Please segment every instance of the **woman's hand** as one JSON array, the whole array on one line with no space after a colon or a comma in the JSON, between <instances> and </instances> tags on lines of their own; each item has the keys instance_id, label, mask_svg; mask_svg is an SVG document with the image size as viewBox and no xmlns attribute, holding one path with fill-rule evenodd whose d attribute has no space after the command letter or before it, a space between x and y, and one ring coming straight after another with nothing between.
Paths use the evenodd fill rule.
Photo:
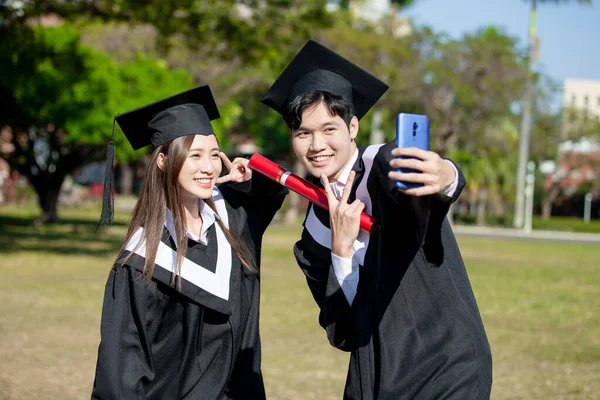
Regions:
<instances>
[{"instance_id":1,"label":"woman's hand","mask_svg":"<svg viewBox=\"0 0 600 400\"><path fill-rule=\"evenodd\" d=\"M217 179L217 184L223 183L231 181L236 182L242 182L250 180L252 177L252 170L248 166L248 160L244 158L238 157L231 162L224 152L220 152L220 156L222 160L224 165L228 170L228 174L222 176Z\"/></svg>"}]
</instances>

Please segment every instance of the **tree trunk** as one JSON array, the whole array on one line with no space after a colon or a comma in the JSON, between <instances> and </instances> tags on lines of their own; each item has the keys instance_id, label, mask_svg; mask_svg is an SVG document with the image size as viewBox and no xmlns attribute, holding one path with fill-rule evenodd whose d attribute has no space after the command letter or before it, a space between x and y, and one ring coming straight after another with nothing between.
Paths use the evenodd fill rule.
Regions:
<instances>
[{"instance_id":1,"label":"tree trunk","mask_svg":"<svg viewBox=\"0 0 600 400\"><path fill-rule=\"evenodd\" d=\"M549 220L551 216L552 208L552 202L550 202L548 198L545 198L542 204L542 219L545 220Z\"/></svg>"},{"instance_id":2,"label":"tree trunk","mask_svg":"<svg viewBox=\"0 0 600 400\"><path fill-rule=\"evenodd\" d=\"M50 189L50 188L44 193L38 193L40 206L42 209L42 214L39 222L46 224L50 224L57 223L58 221L57 207L59 191L54 188Z\"/></svg>"},{"instance_id":3,"label":"tree trunk","mask_svg":"<svg viewBox=\"0 0 600 400\"><path fill-rule=\"evenodd\" d=\"M458 206L458 214L462 217L464 217L468 215L469 211L469 202L464 200L462 200L458 199L460 200Z\"/></svg>"},{"instance_id":4,"label":"tree trunk","mask_svg":"<svg viewBox=\"0 0 600 400\"><path fill-rule=\"evenodd\" d=\"M554 202L559 193L559 188L557 184L556 186L552 187L545 197L542 203L542 220L549 220L551 216L552 208Z\"/></svg>"},{"instance_id":5,"label":"tree trunk","mask_svg":"<svg viewBox=\"0 0 600 400\"><path fill-rule=\"evenodd\" d=\"M478 203L479 190L477 188L476 192L475 190L470 190L468 196L467 195L466 208L466 212L463 216L469 216L476 212Z\"/></svg>"},{"instance_id":6,"label":"tree trunk","mask_svg":"<svg viewBox=\"0 0 600 400\"><path fill-rule=\"evenodd\" d=\"M500 217L504 217L506 214L505 205L500 195L496 194L493 199L491 203L491 205L494 211L494 215Z\"/></svg>"},{"instance_id":7,"label":"tree trunk","mask_svg":"<svg viewBox=\"0 0 600 400\"><path fill-rule=\"evenodd\" d=\"M39 221L44 224L53 224L58 222L58 218L57 207L60 189L65 178L65 175L49 174L44 174L45 178L39 177L36 179L29 179L37 194L40 207L42 211Z\"/></svg>"},{"instance_id":8,"label":"tree trunk","mask_svg":"<svg viewBox=\"0 0 600 400\"><path fill-rule=\"evenodd\" d=\"M485 219L486 215L487 195L487 189L483 188L479 190L477 206L476 224L479 226L484 226L486 222Z\"/></svg>"},{"instance_id":9,"label":"tree trunk","mask_svg":"<svg viewBox=\"0 0 600 400\"><path fill-rule=\"evenodd\" d=\"M382 114L380 109L374 109L371 122L370 143L371 145L384 143L384 135L383 131L381 127L382 123Z\"/></svg>"},{"instance_id":10,"label":"tree trunk","mask_svg":"<svg viewBox=\"0 0 600 400\"><path fill-rule=\"evenodd\" d=\"M119 164L121 173L120 178L120 194L125 195L132 195L133 177L133 169L129 162L123 162Z\"/></svg>"},{"instance_id":11,"label":"tree trunk","mask_svg":"<svg viewBox=\"0 0 600 400\"><path fill-rule=\"evenodd\" d=\"M295 224L297 220L299 215L298 210L300 202L300 195L294 192L290 192L288 195L288 207L285 212L284 217L284 223L287 225L291 225Z\"/></svg>"},{"instance_id":12,"label":"tree trunk","mask_svg":"<svg viewBox=\"0 0 600 400\"><path fill-rule=\"evenodd\" d=\"M301 196L294 192L290 192L288 196L287 195L289 204L287 209L284 215L284 224L291 225L296 223L298 219ZM295 159L293 167L293 173L301 177L305 177L306 171L303 164L297 159Z\"/></svg>"}]
</instances>

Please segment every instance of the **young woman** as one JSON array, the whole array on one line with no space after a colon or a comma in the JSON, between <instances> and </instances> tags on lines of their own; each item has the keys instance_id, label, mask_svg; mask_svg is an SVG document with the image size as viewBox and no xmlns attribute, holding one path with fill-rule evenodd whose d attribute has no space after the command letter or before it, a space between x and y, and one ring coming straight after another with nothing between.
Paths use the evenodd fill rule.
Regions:
<instances>
[{"instance_id":1,"label":"young woman","mask_svg":"<svg viewBox=\"0 0 600 400\"><path fill-rule=\"evenodd\" d=\"M106 286L101 323L101 337L92 399L264 399L265 395L260 366L259 309L259 281L258 272L262 235L282 203L285 193L281 186L255 174L254 179L245 159L229 160L221 151L210 121L220 117L208 86L203 86L115 117L134 149L152 144L154 148L124 244L111 272ZM221 177L222 161L230 171Z\"/></svg>"}]
</instances>

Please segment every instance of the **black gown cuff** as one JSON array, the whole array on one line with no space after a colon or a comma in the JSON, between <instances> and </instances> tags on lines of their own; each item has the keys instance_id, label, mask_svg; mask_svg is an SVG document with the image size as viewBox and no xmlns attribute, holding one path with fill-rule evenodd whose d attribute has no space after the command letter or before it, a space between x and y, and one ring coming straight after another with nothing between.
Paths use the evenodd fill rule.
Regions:
<instances>
[{"instance_id":1,"label":"black gown cuff","mask_svg":"<svg viewBox=\"0 0 600 400\"><path fill-rule=\"evenodd\" d=\"M264 196L270 196L287 193L287 189L282 185L270 179L259 173L255 172L250 180L242 182L228 182L224 184L229 186L236 191L253 197Z\"/></svg>"}]
</instances>

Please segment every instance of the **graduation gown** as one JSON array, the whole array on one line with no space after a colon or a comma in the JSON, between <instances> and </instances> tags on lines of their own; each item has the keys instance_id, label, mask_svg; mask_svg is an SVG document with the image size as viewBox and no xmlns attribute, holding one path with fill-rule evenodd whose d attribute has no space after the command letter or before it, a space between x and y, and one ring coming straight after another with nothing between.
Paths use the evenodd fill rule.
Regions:
<instances>
[{"instance_id":1,"label":"graduation gown","mask_svg":"<svg viewBox=\"0 0 600 400\"><path fill-rule=\"evenodd\" d=\"M174 231L171 226L165 225L152 280L148 283L142 275L145 248L135 249L136 235L121 256L135 251L124 266L111 271L106 286L102 314L100 343L92 399L265 399L265 393L261 371L261 360L259 330L259 275L245 272L239 260L228 244L216 221L207 231L208 246L190 239L181 270L181 289L176 290L172 280L172 266L175 255ZM285 194L281 186L258 176L246 183L221 185L220 190L215 190L213 197L219 214L225 225L243 238L260 263L260 247L263 233L282 203Z\"/></svg>"},{"instance_id":2,"label":"graduation gown","mask_svg":"<svg viewBox=\"0 0 600 400\"><path fill-rule=\"evenodd\" d=\"M393 143L359 148L359 156L353 167L356 174L349 201L358 198L366 204L366 211L377 219L380 228L370 236L361 230L359 238L363 245L354 246L359 263L359 281L353 302L350 306L331 267L331 236L328 212L311 205L307 213L301 239L294 246L295 256L306 277L308 285L320 309L319 320L333 346L351 353L344 399L489 399L491 387L491 352L477 306L456 240L446 218L451 203L456 200L465 184L464 176L459 172L459 185L452 198L441 195L418 197L402 194L387 176Z\"/></svg>"}]
</instances>

